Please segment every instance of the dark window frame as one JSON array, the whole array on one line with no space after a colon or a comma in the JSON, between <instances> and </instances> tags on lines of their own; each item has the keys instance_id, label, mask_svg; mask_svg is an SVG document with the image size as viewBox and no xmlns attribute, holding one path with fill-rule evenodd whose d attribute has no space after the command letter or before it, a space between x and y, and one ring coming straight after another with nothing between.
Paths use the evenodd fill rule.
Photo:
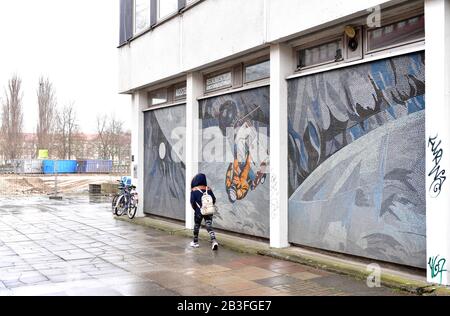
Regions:
<instances>
[{"instance_id":1,"label":"dark window frame","mask_svg":"<svg viewBox=\"0 0 450 316\"><path fill-rule=\"evenodd\" d=\"M425 39L425 24L423 28L424 36L419 38L405 41L399 41L393 44L381 47L375 49L369 50L369 32L385 28L385 27L397 24L401 22L409 20L413 18L425 18L423 10L419 11L416 10L399 16L390 18L383 21L380 27L376 27L372 28L365 26L363 31L364 37L364 56L376 54L403 47L417 43L423 42Z\"/></svg>"},{"instance_id":2,"label":"dark window frame","mask_svg":"<svg viewBox=\"0 0 450 316\"><path fill-rule=\"evenodd\" d=\"M168 87L164 87L166 88L161 88L150 91L147 94L147 104L149 108L152 107L160 106L165 105L169 103L169 91ZM161 91L165 91L166 96L165 101L160 103L155 104L154 105L152 101L154 96Z\"/></svg>"},{"instance_id":3,"label":"dark window frame","mask_svg":"<svg viewBox=\"0 0 450 316\"><path fill-rule=\"evenodd\" d=\"M265 80L270 79L270 65L271 59L270 61L270 56L265 56L261 57L252 61L244 63L243 68L243 80L244 84L249 84ZM260 64L267 63L265 62L269 62L269 71L268 76L253 80L248 80L246 74L247 76L246 69L249 67L254 66Z\"/></svg>"},{"instance_id":4,"label":"dark window frame","mask_svg":"<svg viewBox=\"0 0 450 316\"><path fill-rule=\"evenodd\" d=\"M231 65L212 72L206 73L203 76L203 94L206 96L222 91L232 90L241 88L246 86L250 86L256 83L267 81L270 77L270 71L269 72L269 76L259 79L250 81L246 81L245 75L245 71L246 67L269 61L270 63L270 55L264 55L259 57L247 60L248 61L237 62ZM209 90L207 90L207 80L212 78L227 73L231 73L231 83L228 85Z\"/></svg>"},{"instance_id":5,"label":"dark window frame","mask_svg":"<svg viewBox=\"0 0 450 316\"><path fill-rule=\"evenodd\" d=\"M149 3L149 7L150 13L149 18L149 22L148 26L138 31L136 29L136 0L132 0L133 6L132 12L133 28L133 38L138 37L146 32L151 29L152 25L152 15L154 11L153 7L152 9L152 4L153 0L147 0Z\"/></svg>"},{"instance_id":6,"label":"dark window frame","mask_svg":"<svg viewBox=\"0 0 450 316\"><path fill-rule=\"evenodd\" d=\"M180 82L163 87L151 90L147 92L147 109L158 108L167 106L171 106L176 104L185 102L187 98L187 94L182 96L177 97L175 94L177 88L183 87L187 87L187 83L186 81ZM166 101L161 103L156 104L152 104L152 96L159 92L165 90L166 94Z\"/></svg>"},{"instance_id":7,"label":"dark window frame","mask_svg":"<svg viewBox=\"0 0 450 316\"><path fill-rule=\"evenodd\" d=\"M339 63L345 61L346 54L345 53L346 46L345 43L345 36L343 33L339 35L328 36L300 46L295 48L296 67L297 71L302 71L326 66ZM306 50L311 49L335 42L340 41L340 46L341 54L341 58L318 63L307 66L301 66L301 52ZM336 49L336 54L338 51Z\"/></svg>"},{"instance_id":8,"label":"dark window frame","mask_svg":"<svg viewBox=\"0 0 450 316\"><path fill-rule=\"evenodd\" d=\"M126 44L133 38L134 34L134 0L120 0L120 12L119 41L119 45L121 46Z\"/></svg>"},{"instance_id":9,"label":"dark window frame","mask_svg":"<svg viewBox=\"0 0 450 316\"><path fill-rule=\"evenodd\" d=\"M186 0L178 0L178 10L172 15L170 15L161 20L158 21L157 16L157 4L156 0L150 0L150 27L146 28L146 29L139 33L135 33L135 8L134 0L124 0L131 2L131 27L131 34L128 39L124 40L119 40L119 44L117 48L121 48L121 47L130 43L136 39L146 34L155 28L179 15L180 15L206 0L196 0L188 4L187 4Z\"/></svg>"},{"instance_id":10,"label":"dark window frame","mask_svg":"<svg viewBox=\"0 0 450 316\"><path fill-rule=\"evenodd\" d=\"M161 12L160 11L160 2L163 1L167 1L165 0L151 0L155 2L156 12L156 23L160 23L166 20L170 19L174 16L178 15L181 9L185 7L183 6L182 8L179 6L184 4L179 2L181 1L179 0L173 0L177 2L177 9L170 13L164 16L160 16Z\"/></svg>"},{"instance_id":11,"label":"dark window frame","mask_svg":"<svg viewBox=\"0 0 450 316\"><path fill-rule=\"evenodd\" d=\"M424 16L424 8L417 3L412 7L404 9L400 6L395 8L382 11L383 17L380 27L370 27L366 25L362 17L354 20L352 24L346 24L353 26L357 32L357 37L359 44L357 50L351 51L349 47L349 39L344 31L345 24L343 23L335 27L334 30L340 30L342 26L342 32L332 30L331 28L325 31L310 35L313 39L307 43L303 40L301 44L294 45L296 68L295 73L299 73L320 70L325 70L331 67L356 61L365 59L403 51L405 49L412 49L419 45L423 45L425 38L424 36L410 40L399 41L391 45L389 45L368 51L368 40L369 42L368 32L414 18ZM300 51L333 41L339 38L342 38L342 59L338 61L332 61L301 67L300 62ZM320 37L320 33L327 34Z\"/></svg>"}]
</instances>

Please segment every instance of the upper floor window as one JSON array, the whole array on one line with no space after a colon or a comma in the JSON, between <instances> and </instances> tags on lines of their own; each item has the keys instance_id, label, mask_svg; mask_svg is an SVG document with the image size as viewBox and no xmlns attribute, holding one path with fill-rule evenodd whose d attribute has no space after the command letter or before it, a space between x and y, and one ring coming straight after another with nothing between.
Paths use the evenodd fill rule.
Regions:
<instances>
[{"instance_id":1,"label":"upper floor window","mask_svg":"<svg viewBox=\"0 0 450 316\"><path fill-rule=\"evenodd\" d=\"M318 45L303 48L298 51L298 69L306 68L314 66L318 66L339 61L343 60L343 42L342 38L338 38Z\"/></svg>"},{"instance_id":2,"label":"upper floor window","mask_svg":"<svg viewBox=\"0 0 450 316\"><path fill-rule=\"evenodd\" d=\"M256 81L263 79L269 78L270 76L270 60L264 60L266 61L250 64L245 66L245 83Z\"/></svg>"},{"instance_id":3,"label":"upper floor window","mask_svg":"<svg viewBox=\"0 0 450 316\"><path fill-rule=\"evenodd\" d=\"M150 0L134 0L135 9L134 20L135 24L134 31L135 34L138 34L142 32L150 27L150 19L151 21L150 12Z\"/></svg>"},{"instance_id":4,"label":"upper floor window","mask_svg":"<svg viewBox=\"0 0 450 316\"><path fill-rule=\"evenodd\" d=\"M421 40L425 37L425 30L424 15L421 15L402 20L398 22L389 24L378 28L367 30L367 53L374 52L415 42Z\"/></svg>"},{"instance_id":5,"label":"upper floor window","mask_svg":"<svg viewBox=\"0 0 450 316\"><path fill-rule=\"evenodd\" d=\"M388 53L402 52L404 48L421 49L425 36L425 24L423 10L419 7L413 8L408 11L402 11L398 8L394 11L387 11L384 23L379 27L369 27L363 24L366 20L362 17L352 21L352 23L335 27L319 33L314 33L292 42L294 46L298 43L296 50L297 66L297 71L307 70L311 68L318 69L328 68L342 63L346 63Z\"/></svg>"},{"instance_id":6,"label":"upper floor window","mask_svg":"<svg viewBox=\"0 0 450 316\"><path fill-rule=\"evenodd\" d=\"M168 93L167 89L159 89L161 90L154 91L150 93L149 94L149 104L150 106L154 106L164 104L168 102Z\"/></svg>"},{"instance_id":7,"label":"upper floor window","mask_svg":"<svg viewBox=\"0 0 450 316\"><path fill-rule=\"evenodd\" d=\"M160 20L171 15L172 14L178 11L178 0L158 0L158 5L157 3L158 11L158 20Z\"/></svg>"},{"instance_id":8,"label":"upper floor window","mask_svg":"<svg viewBox=\"0 0 450 316\"><path fill-rule=\"evenodd\" d=\"M251 59L247 58L243 61L232 64L226 68L205 74L204 79L204 93L207 94L215 93L224 90L233 90L245 87L263 84L264 85L268 83L270 76L270 56L264 54L263 56Z\"/></svg>"},{"instance_id":9,"label":"upper floor window","mask_svg":"<svg viewBox=\"0 0 450 316\"><path fill-rule=\"evenodd\" d=\"M161 106L166 106L170 105L177 104L186 100L187 93L187 89L186 82L183 82L168 86L164 88L159 89L148 92L148 107Z\"/></svg>"}]
</instances>

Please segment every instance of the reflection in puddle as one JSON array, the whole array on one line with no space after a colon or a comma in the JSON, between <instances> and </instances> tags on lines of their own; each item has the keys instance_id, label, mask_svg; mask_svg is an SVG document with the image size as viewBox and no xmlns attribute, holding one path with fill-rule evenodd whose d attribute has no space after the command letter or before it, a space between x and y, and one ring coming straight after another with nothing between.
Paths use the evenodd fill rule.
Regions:
<instances>
[{"instance_id":1,"label":"reflection in puddle","mask_svg":"<svg viewBox=\"0 0 450 316\"><path fill-rule=\"evenodd\" d=\"M89 203L92 204L96 204L111 203L112 199L111 197L102 195L90 194L89 197Z\"/></svg>"}]
</instances>

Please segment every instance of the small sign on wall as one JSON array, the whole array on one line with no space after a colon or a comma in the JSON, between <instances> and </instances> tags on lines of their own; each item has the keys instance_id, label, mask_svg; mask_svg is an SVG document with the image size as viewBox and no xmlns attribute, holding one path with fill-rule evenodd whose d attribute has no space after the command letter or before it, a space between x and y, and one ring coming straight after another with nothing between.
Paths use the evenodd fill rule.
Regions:
<instances>
[{"instance_id":1,"label":"small sign on wall","mask_svg":"<svg viewBox=\"0 0 450 316\"><path fill-rule=\"evenodd\" d=\"M177 99L181 98L186 97L187 93L187 88L185 85L184 87L180 87L175 89L175 98Z\"/></svg>"},{"instance_id":2,"label":"small sign on wall","mask_svg":"<svg viewBox=\"0 0 450 316\"><path fill-rule=\"evenodd\" d=\"M138 166L139 165L135 164L133 166L133 178L138 179Z\"/></svg>"},{"instance_id":3,"label":"small sign on wall","mask_svg":"<svg viewBox=\"0 0 450 316\"><path fill-rule=\"evenodd\" d=\"M231 86L232 82L232 76L231 72L227 72L227 73L222 74L208 78L206 80L206 91L211 91L216 90L222 88Z\"/></svg>"}]
</instances>

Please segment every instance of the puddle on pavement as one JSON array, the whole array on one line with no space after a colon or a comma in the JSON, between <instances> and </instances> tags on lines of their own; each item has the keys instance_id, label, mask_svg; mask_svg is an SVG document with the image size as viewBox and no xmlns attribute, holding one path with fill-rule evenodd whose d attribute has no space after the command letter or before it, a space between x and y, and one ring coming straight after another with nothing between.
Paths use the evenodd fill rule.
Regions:
<instances>
[{"instance_id":1,"label":"puddle on pavement","mask_svg":"<svg viewBox=\"0 0 450 316\"><path fill-rule=\"evenodd\" d=\"M98 195L90 194L89 197L89 203L92 204L98 204L111 203L111 197L102 195Z\"/></svg>"}]
</instances>

